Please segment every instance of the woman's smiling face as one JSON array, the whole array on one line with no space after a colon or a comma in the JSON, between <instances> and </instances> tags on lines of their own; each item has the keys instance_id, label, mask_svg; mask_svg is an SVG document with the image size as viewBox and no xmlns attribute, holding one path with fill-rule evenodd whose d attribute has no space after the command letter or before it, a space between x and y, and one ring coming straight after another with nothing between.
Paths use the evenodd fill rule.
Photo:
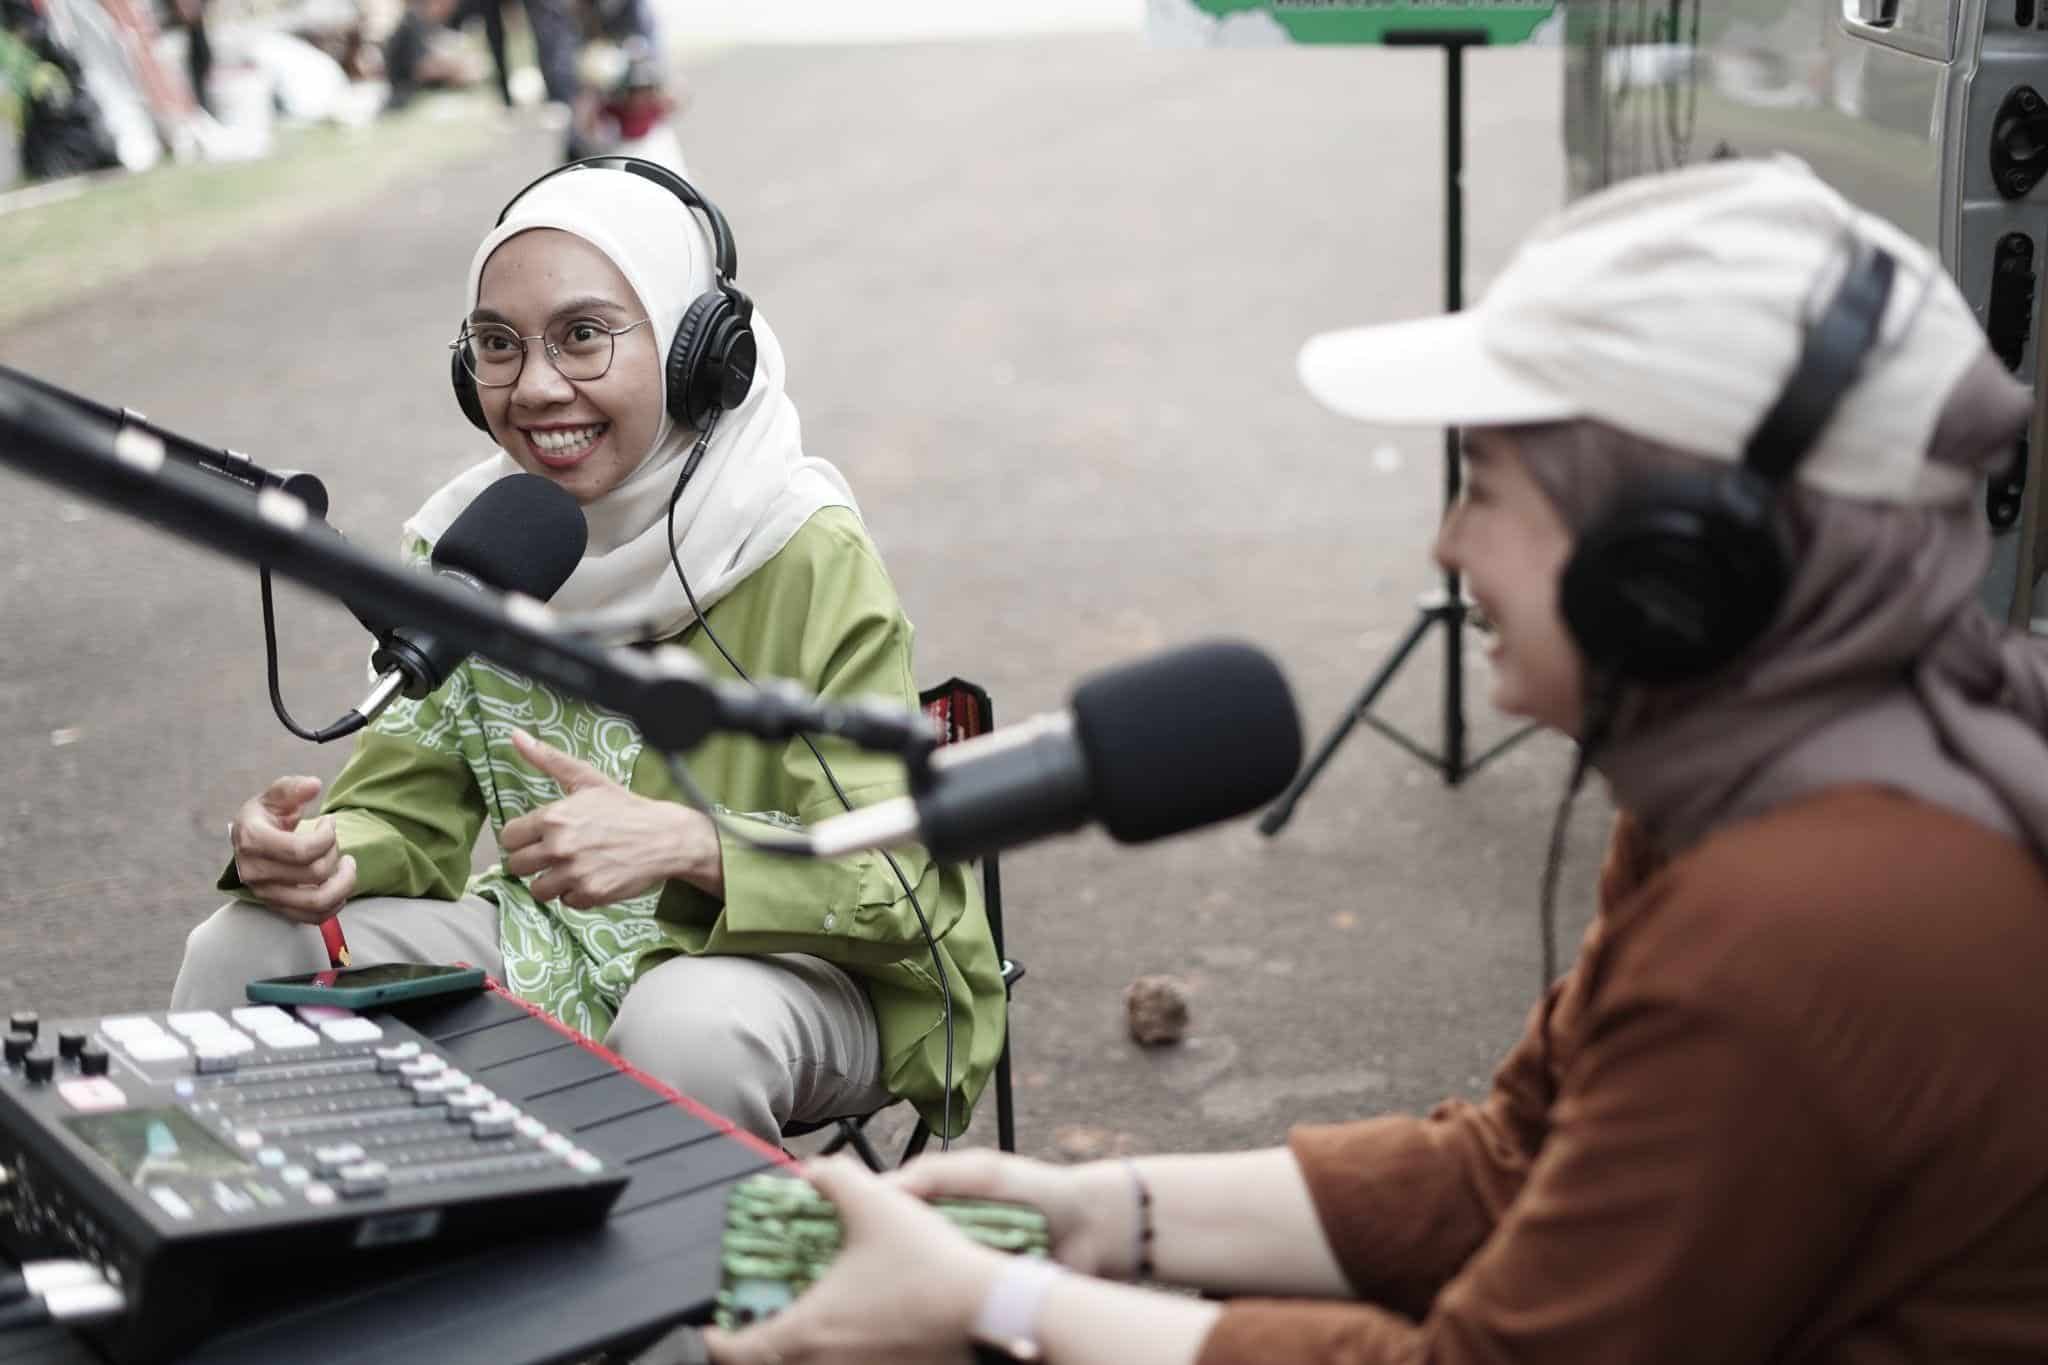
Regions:
<instances>
[{"instance_id":1,"label":"woman's smiling face","mask_svg":"<svg viewBox=\"0 0 2048 1365\"><path fill-rule=\"evenodd\" d=\"M1435 557L1442 568L1464 574L1466 589L1494 627L1489 652L1494 671L1493 704L1502 711L1536 720L1571 735L1580 725L1584 664L1562 616L1558 595L1562 574L1573 548L1572 536L1552 502L1530 473L1506 428L1471 428L1464 435L1467 477L1463 495L1436 538Z\"/></svg>"},{"instance_id":2,"label":"woman's smiling face","mask_svg":"<svg viewBox=\"0 0 2048 1365\"><path fill-rule=\"evenodd\" d=\"M513 235L496 248L483 268L471 324L499 323L524 336L555 335L567 324L585 320L607 330L631 327L613 337L611 362L601 378L568 380L547 357L544 343L529 340L516 382L504 387L479 386L478 393L494 439L523 469L551 480L588 505L628 478L651 451L664 413L665 387L654 328L643 305L617 265L583 238L557 229L533 229Z\"/></svg>"}]
</instances>

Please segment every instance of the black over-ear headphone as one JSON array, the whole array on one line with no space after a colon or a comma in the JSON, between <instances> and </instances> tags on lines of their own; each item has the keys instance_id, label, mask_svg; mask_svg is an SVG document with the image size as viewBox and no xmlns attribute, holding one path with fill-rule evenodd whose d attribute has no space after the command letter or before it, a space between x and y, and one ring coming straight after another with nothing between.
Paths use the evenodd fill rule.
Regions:
<instances>
[{"instance_id":1,"label":"black over-ear headphone","mask_svg":"<svg viewBox=\"0 0 2048 1365\"><path fill-rule=\"evenodd\" d=\"M1739 467L1707 473L1658 476L1630 489L1581 534L1561 579L1560 599L1563 618L1589 664L1611 685L1666 685L1710 675L1736 659L1771 623L1790 583L1791 560L1776 519L1776 496L1836 410L1876 340L1897 271L1893 256L1875 247L1856 253L1825 310L1806 327L1800 356L1785 386L1748 441Z\"/></svg>"},{"instance_id":2,"label":"black over-ear headphone","mask_svg":"<svg viewBox=\"0 0 2048 1365\"><path fill-rule=\"evenodd\" d=\"M675 422L702 432L717 415L739 406L750 389L758 351L751 323L753 304L732 282L737 273L736 251L728 225L717 207L680 176L657 163L634 157L600 156L565 163L536 178L514 195L497 217L500 225L520 198L551 177L588 167L621 170L653 182L703 214L709 225L714 251L714 286L690 303L670 344L665 365L667 411ZM489 428L474 380L457 350L451 357L451 379L459 407L472 424L488 433Z\"/></svg>"}]
</instances>

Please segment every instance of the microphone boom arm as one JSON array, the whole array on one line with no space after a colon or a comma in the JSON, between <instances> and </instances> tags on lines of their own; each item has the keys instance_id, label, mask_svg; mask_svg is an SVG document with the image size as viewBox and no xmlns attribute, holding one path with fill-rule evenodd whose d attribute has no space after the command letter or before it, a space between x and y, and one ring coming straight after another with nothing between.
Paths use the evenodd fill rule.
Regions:
<instances>
[{"instance_id":1,"label":"microphone boom arm","mask_svg":"<svg viewBox=\"0 0 2048 1365\"><path fill-rule=\"evenodd\" d=\"M632 718L650 745L670 753L688 750L714 732L736 732L771 740L809 732L836 735L866 749L896 753L920 769L937 741L921 712L876 702L828 703L787 682L758 689L711 681L694 658L678 647L643 650L607 647L567 633L547 606L524 596L473 592L387 562L316 526L306 503L277 487L235 487L167 458L164 440L139 424L124 421L111 434L56 399L61 391L0 368L0 463L73 491L209 549L262 566L342 602L377 601L396 619L417 622L477 654Z\"/></svg>"}]
</instances>

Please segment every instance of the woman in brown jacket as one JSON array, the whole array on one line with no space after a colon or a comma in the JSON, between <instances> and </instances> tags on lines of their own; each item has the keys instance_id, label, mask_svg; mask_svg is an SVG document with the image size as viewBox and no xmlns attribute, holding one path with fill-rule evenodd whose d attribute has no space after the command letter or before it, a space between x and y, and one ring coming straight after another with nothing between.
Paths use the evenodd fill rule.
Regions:
<instances>
[{"instance_id":1,"label":"woman in brown jacket","mask_svg":"<svg viewBox=\"0 0 2048 1365\"><path fill-rule=\"evenodd\" d=\"M1990 354L1970 309L1928 253L1785 162L1718 164L1635 182L1578 203L1531 237L1478 306L1462 315L1317 337L1302 352L1302 374L1319 399L1361 420L1463 427L1471 478L1436 547L1492 621L1496 705L1572 735L1623 811L1596 918L1574 963L1536 1006L1483 1103L1295 1131L1280 1149L1059 1168L980 1152L918 1161L889 1184L835 1165L813 1174L844 1214L849 1240L834 1269L780 1318L709 1344L725 1365L987 1357L1127 1365L1259 1362L1795 1362L2040 1361L2048 1349L2048 643L1994 626L1975 601L1988 554L1980 478L2008 460L2031 403ZM905 1191L1021 1199L1048 1213L1057 1264L1009 1261L966 1242ZM1224 1303L1110 1283L1134 1279L1202 1287Z\"/></svg>"}]
</instances>

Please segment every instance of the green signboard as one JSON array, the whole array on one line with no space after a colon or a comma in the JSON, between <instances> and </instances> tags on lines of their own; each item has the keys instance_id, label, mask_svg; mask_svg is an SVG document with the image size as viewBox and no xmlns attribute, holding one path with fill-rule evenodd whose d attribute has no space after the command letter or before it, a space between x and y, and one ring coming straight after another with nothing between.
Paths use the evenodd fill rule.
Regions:
<instances>
[{"instance_id":1,"label":"green signboard","mask_svg":"<svg viewBox=\"0 0 2048 1365\"><path fill-rule=\"evenodd\" d=\"M1507 0L1149 0L1151 26L1155 36L1233 45L1260 45L1286 43L1377 44L1403 33L1456 31L1483 32L1489 44L1517 44L1552 35L1540 32L1556 15L1558 4Z\"/></svg>"}]
</instances>

